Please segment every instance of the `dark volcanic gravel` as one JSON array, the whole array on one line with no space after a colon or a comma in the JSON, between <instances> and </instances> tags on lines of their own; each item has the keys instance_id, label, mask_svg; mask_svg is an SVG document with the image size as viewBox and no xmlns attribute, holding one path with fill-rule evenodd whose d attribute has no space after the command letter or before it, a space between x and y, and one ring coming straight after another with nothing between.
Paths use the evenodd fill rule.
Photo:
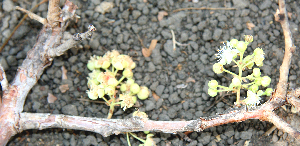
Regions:
<instances>
[{"instance_id":1,"label":"dark volcanic gravel","mask_svg":"<svg viewBox=\"0 0 300 146\"><path fill-rule=\"evenodd\" d=\"M96 6L101 4L99 0L72 0L79 8L76 13L81 17L77 23L72 22L67 30L69 34L86 31L89 24L93 24L97 29L91 40L83 42L63 55L55 58L52 65L46 69L38 83L29 94L24 107L24 112L63 114L90 117L106 118L109 108L103 104L77 100L81 98L87 99L87 76L89 72L86 65L91 55L104 55L107 51L115 49L121 53L130 55L138 66L133 70L135 79L138 84L147 86L161 98L156 102L152 96L144 101L139 101L142 105L138 110L146 112L151 120L190 120L223 112L233 104L235 99L234 95L229 95L219 102L215 103L220 97L212 98L207 93L207 84L209 80L214 79L227 86L232 77L224 73L217 75L212 70L212 65L217 62L215 55L222 42L235 38L243 41L244 35L249 34L254 35L254 41L247 50L246 54L252 53L255 48L260 47L265 50L265 60L262 68L262 75L267 75L272 78L271 87L275 88L279 75L279 69L284 53L284 38L280 24L274 20L274 14L279 5L273 0L244 0L210 1L188 2L191 0L117 0L113 1L114 7L111 11L104 14L95 11ZM280 130L276 130L268 136L262 136L273 125L269 123L256 120L248 120L244 122L224 125L207 129L201 132L193 132L189 134L190 141L185 140L182 134L155 133L154 139L158 145L198 146L207 145L211 146L234 145L243 146L246 142L250 145L297 145L294 139ZM36 145L59 145L86 146L93 145L106 146L128 145L124 134L107 137L91 132L62 129L49 129L40 131L36 130L25 131L11 139L8 146L21 145L27 146ZM18 67L26 56L27 51L33 46L39 31L43 26L35 21L27 19L1 53L0 62L6 71L8 79L12 80ZM39 0L25 1L2 0L0 11L1 32L0 37L2 44L24 14L19 11L14 10L14 5L29 9L39 2ZM300 1L290 0L287 4L287 10L291 15L289 20L295 46L299 46L299 39ZM300 63L299 57L296 53L292 60L289 79L290 88L299 87ZM141 44L138 38L142 40L144 46L149 47L152 38L159 40L151 56L147 58L143 57ZM124 111L117 106L113 118L129 118L134 108ZM172 12L177 9L190 7L227 8L236 8L236 10L187 10ZM287 119L299 119L299 114L288 115L291 106L287 106L287 112L281 108L276 111ZM177 46L175 52L173 48L171 30L173 30L177 41L189 46ZM41 16L46 17L47 4L43 4L34 12ZM53 103L47 103L48 92L59 98ZM69 90L63 94L59 89L59 85L69 84ZM62 65L67 69L68 80L62 80ZM160 11L165 11L169 14L159 21L157 16ZM136 146L141 144L137 139L131 139L131 145ZM252 23L256 26L248 30L246 23ZM236 71L236 67L226 66L228 70ZM195 82L186 83L187 78L193 78ZM186 84L187 88L177 88L182 84ZM262 98L262 102L267 100L266 96ZM252 72L245 70L245 75ZM299 126L298 122L290 122ZM144 136L141 131L138 135ZM244 91L241 96L246 96Z\"/></svg>"}]
</instances>

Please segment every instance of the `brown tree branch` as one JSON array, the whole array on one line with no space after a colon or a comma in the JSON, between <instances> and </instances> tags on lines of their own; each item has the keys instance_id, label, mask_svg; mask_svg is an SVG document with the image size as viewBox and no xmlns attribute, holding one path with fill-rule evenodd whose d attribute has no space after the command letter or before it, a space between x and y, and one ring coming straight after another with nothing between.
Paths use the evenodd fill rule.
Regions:
<instances>
[{"instance_id":1,"label":"brown tree branch","mask_svg":"<svg viewBox=\"0 0 300 146\"><path fill-rule=\"evenodd\" d=\"M275 98L280 98L284 100L285 100L287 88L288 84L287 83L288 79L289 71L292 55L293 52L295 52L295 46L293 45L292 38L292 34L289 28L289 25L288 18L286 10L285 1L283 0L279 0L279 8L274 15L276 21L280 22L281 25L283 30L285 41L285 53L282 64L280 68L280 75L279 82L277 85L276 91L275 94Z\"/></svg>"},{"instance_id":2,"label":"brown tree branch","mask_svg":"<svg viewBox=\"0 0 300 146\"><path fill-rule=\"evenodd\" d=\"M57 21L57 17L48 17L54 22L49 25L45 24L41 31L39 35L36 43L32 49L28 52L26 58L18 69L18 71L12 83L6 87L8 88L3 92L2 103L0 106L0 145L5 145L12 136L19 132L18 129L19 115L23 110L24 103L28 93L31 89L36 83L42 74L45 68L49 66L52 62L55 53L50 52L60 51L59 55L62 54L62 51L56 49L60 44L61 39L70 19L75 18L75 11L77 7L71 2L67 1L62 11L58 6L56 2L51 4L50 9L56 9L51 11L50 15L57 14L62 14L58 16L60 21ZM51 25L55 23L61 23L58 25ZM84 39L88 39L88 37L81 37ZM76 40L77 43L81 40Z\"/></svg>"}]
</instances>

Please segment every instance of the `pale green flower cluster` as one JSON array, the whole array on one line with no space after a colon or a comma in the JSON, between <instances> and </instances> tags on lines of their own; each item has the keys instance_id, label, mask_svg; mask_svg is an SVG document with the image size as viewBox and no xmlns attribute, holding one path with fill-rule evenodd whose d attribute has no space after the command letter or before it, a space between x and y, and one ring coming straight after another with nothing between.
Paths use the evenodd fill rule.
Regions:
<instances>
[{"instance_id":1,"label":"pale green flower cluster","mask_svg":"<svg viewBox=\"0 0 300 146\"><path fill-rule=\"evenodd\" d=\"M133 106L137 100L137 97L142 100L146 99L150 93L147 87L140 86L134 82L132 69L134 69L136 65L131 58L127 55L121 55L116 51L114 50L106 53L103 57L99 56L92 56L87 65L88 69L92 71L89 75L88 80L88 85L89 89L87 92L89 98L93 100L100 98L104 100L110 106L115 106L120 104L124 111L125 110ZM117 89L120 88L121 92L117 96ZM121 71L122 76L118 77L118 76ZM109 99L106 98L109 97Z\"/></svg>"},{"instance_id":2,"label":"pale green flower cluster","mask_svg":"<svg viewBox=\"0 0 300 146\"><path fill-rule=\"evenodd\" d=\"M272 88L267 88L264 92L263 90L259 90L259 86L265 87L269 86L271 82L271 78L267 76L261 77L261 73L259 68L254 68L252 74L242 78L242 72L247 69L251 69L255 65L259 67L263 67L264 55L264 51L260 48L256 48L253 53L244 57L244 53L247 48L247 45L253 41L253 37L250 35L245 35L245 41L238 41L237 39L233 39L225 45L220 47L216 55L219 59L218 62L213 65L213 71L218 74L225 72L230 74L233 76L231 84L227 87L218 84L217 80L211 80L208 84L209 88L208 90L208 94L213 97L217 95L218 92L227 91L231 91L237 94L237 99L236 104L238 105L241 103L253 106L259 104L260 96L265 95L270 96L272 92ZM225 69L223 65L230 65L233 61L239 69L239 73L237 74ZM240 89L244 89L248 90L247 92L247 98L243 100L240 100Z\"/></svg>"}]
</instances>

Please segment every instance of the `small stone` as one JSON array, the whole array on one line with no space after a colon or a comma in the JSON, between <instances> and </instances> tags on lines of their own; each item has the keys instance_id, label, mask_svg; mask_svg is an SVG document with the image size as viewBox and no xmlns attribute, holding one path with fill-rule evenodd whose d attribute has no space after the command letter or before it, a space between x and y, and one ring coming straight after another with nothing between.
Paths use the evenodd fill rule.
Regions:
<instances>
[{"instance_id":1,"label":"small stone","mask_svg":"<svg viewBox=\"0 0 300 146\"><path fill-rule=\"evenodd\" d=\"M178 93L177 92L173 92L175 93L172 93L168 99L169 100L171 104L175 104L180 102L182 100L178 97Z\"/></svg>"},{"instance_id":2,"label":"small stone","mask_svg":"<svg viewBox=\"0 0 300 146\"><path fill-rule=\"evenodd\" d=\"M147 24L148 20L148 17L146 16L142 16L138 18L138 22L136 22L140 25L144 25Z\"/></svg>"},{"instance_id":3,"label":"small stone","mask_svg":"<svg viewBox=\"0 0 300 146\"><path fill-rule=\"evenodd\" d=\"M132 13L133 19L137 19L141 14L141 12L137 10L134 10Z\"/></svg>"},{"instance_id":4,"label":"small stone","mask_svg":"<svg viewBox=\"0 0 300 146\"><path fill-rule=\"evenodd\" d=\"M15 7L13 2L10 0L4 0L3 2L3 6L2 7L4 11L9 12L15 9L13 8Z\"/></svg>"},{"instance_id":5,"label":"small stone","mask_svg":"<svg viewBox=\"0 0 300 146\"><path fill-rule=\"evenodd\" d=\"M150 100L145 100L147 101L144 101L145 106L146 104L145 111L150 111L154 109L155 109L156 106L155 106L154 102Z\"/></svg>"},{"instance_id":6,"label":"small stone","mask_svg":"<svg viewBox=\"0 0 300 146\"><path fill-rule=\"evenodd\" d=\"M270 0L266 0L261 4L260 3L259 7L261 10L268 9L270 6L271 8L272 2Z\"/></svg>"},{"instance_id":7,"label":"small stone","mask_svg":"<svg viewBox=\"0 0 300 146\"><path fill-rule=\"evenodd\" d=\"M165 86L163 85L158 85L155 90L155 93L159 96L161 96L165 88Z\"/></svg>"},{"instance_id":8,"label":"small stone","mask_svg":"<svg viewBox=\"0 0 300 146\"><path fill-rule=\"evenodd\" d=\"M249 130L247 131L242 131L240 134L240 138L246 140L247 139L251 139L252 135L252 132L254 131Z\"/></svg>"},{"instance_id":9,"label":"small stone","mask_svg":"<svg viewBox=\"0 0 300 146\"><path fill-rule=\"evenodd\" d=\"M154 72L155 70L155 65L151 62L149 62L148 65L148 72Z\"/></svg>"},{"instance_id":10,"label":"small stone","mask_svg":"<svg viewBox=\"0 0 300 146\"><path fill-rule=\"evenodd\" d=\"M96 6L95 11L100 13L105 14L106 12L110 12L114 5L113 6L113 2L102 2L101 4Z\"/></svg>"},{"instance_id":11,"label":"small stone","mask_svg":"<svg viewBox=\"0 0 300 146\"><path fill-rule=\"evenodd\" d=\"M75 105L69 104L70 105L66 105L61 109L63 110L61 110L63 114L69 115L78 116L78 113L77 109Z\"/></svg>"},{"instance_id":12,"label":"small stone","mask_svg":"<svg viewBox=\"0 0 300 146\"><path fill-rule=\"evenodd\" d=\"M176 49L174 50L173 46L173 42L171 40L167 40L167 41L164 45L164 51L166 51L171 57L176 58L180 53L180 49Z\"/></svg>"},{"instance_id":13,"label":"small stone","mask_svg":"<svg viewBox=\"0 0 300 146\"><path fill-rule=\"evenodd\" d=\"M0 63L2 66L4 70L8 70L9 66L7 63L6 59L3 57L0 58Z\"/></svg>"},{"instance_id":14,"label":"small stone","mask_svg":"<svg viewBox=\"0 0 300 146\"><path fill-rule=\"evenodd\" d=\"M91 135L87 136L84 140L83 138L83 145L85 146L94 145L98 145L97 139L94 137L96 136Z\"/></svg>"},{"instance_id":15,"label":"small stone","mask_svg":"<svg viewBox=\"0 0 300 146\"><path fill-rule=\"evenodd\" d=\"M205 29L203 33L202 38L204 41L207 41L212 39L212 33L209 29Z\"/></svg>"},{"instance_id":16,"label":"small stone","mask_svg":"<svg viewBox=\"0 0 300 146\"><path fill-rule=\"evenodd\" d=\"M213 36L214 41L215 40L219 40L220 37L222 33L222 29L218 28L216 29L215 30Z\"/></svg>"},{"instance_id":17,"label":"small stone","mask_svg":"<svg viewBox=\"0 0 300 146\"><path fill-rule=\"evenodd\" d=\"M244 8L248 6L249 6L250 2L247 0L233 0L234 7L239 8Z\"/></svg>"}]
</instances>

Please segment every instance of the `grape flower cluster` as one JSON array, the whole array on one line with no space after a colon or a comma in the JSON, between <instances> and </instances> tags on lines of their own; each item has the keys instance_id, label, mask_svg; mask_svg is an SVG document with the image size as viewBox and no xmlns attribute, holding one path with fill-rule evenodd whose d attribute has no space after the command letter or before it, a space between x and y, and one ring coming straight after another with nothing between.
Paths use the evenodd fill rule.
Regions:
<instances>
[{"instance_id":1,"label":"grape flower cluster","mask_svg":"<svg viewBox=\"0 0 300 146\"><path fill-rule=\"evenodd\" d=\"M211 80L208 84L209 88L208 90L208 94L213 97L219 92L228 91L226 92L232 91L233 93L237 93L236 105L245 104L250 106L254 106L260 103L260 96L265 95L270 96L273 91L272 87L264 90L260 90L260 86L265 87L269 86L271 82L271 78L268 76L261 76L261 72L259 68L253 68L253 73L245 77L242 76L242 72L247 69L251 69L255 65L262 68L264 59L264 51L260 48L256 48L253 53L245 57L244 56L245 50L247 49L247 45L253 41L253 36L249 35L245 35L245 41L238 41L237 39L233 39L228 42L222 46L221 46L216 55L219 61L213 65L213 71L218 74L225 72L230 74L233 76L232 81L228 87L220 85L216 80ZM233 61L238 68L239 73L237 74L225 69L224 66L232 63ZM244 100L240 100L240 89L247 89L247 96Z\"/></svg>"},{"instance_id":2,"label":"grape flower cluster","mask_svg":"<svg viewBox=\"0 0 300 146\"><path fill-rule=\"evenodd\" d=\"M131 58L127 55L121 55L116 51L115 50L106 53L103 57L99 56L92 56L88 62L87 67L91 72L88 77L88 81L87 84L89 88L87 91L88 97L93 100L95 100L99 98L104 100L110 108L109 118L111 117L115 106L119 105L125 110L133 106L136 102L138 98L142 100L147 99L150 93L147 87L138 85L133 78L133 74L132 69L134 69L136 65ZM121 92L117 93L119 88Z\"/></svg>"}]
</instances>

